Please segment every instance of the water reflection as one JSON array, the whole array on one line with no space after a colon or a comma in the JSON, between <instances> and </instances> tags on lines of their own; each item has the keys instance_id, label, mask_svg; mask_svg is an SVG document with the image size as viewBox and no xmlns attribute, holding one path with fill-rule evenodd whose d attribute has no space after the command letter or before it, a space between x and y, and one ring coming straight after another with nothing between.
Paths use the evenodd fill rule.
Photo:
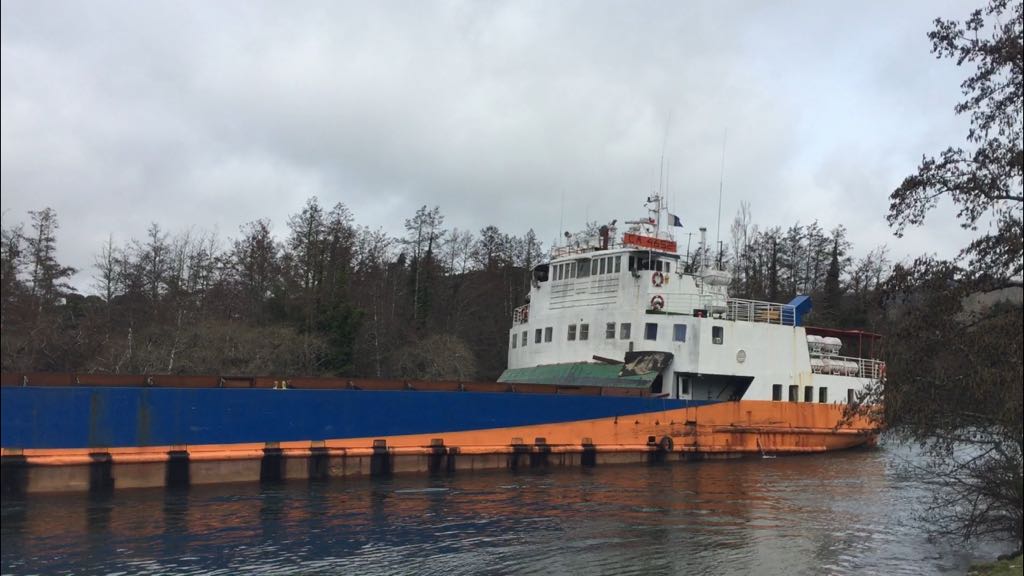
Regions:
<instances>
[{"instance_id":1,"label":"water reflection","mask_svg":"<svg viewBox=\"0 0 1024 576\"><path fill-rule=\"evenodd\" d=\"M243 572L475 574L479 573L762 574L962 573L970 558L928 538L911 519L925 495L921 485L892 467L898 451L880 450L829 455L736 461L464 474L449 478L406 477L268 485L240 484L167 491L147 490L100 495L36 496L2 502L2 572L157 573L225 574ZM974 548L982 558L996 554L995 548Z\"/></svg>"}]
</instances>

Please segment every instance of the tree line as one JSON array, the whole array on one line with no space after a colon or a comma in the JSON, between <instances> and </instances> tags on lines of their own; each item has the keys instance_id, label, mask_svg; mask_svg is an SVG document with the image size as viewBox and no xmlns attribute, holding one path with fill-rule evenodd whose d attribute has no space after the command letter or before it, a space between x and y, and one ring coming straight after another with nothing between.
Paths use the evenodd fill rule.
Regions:
<instances>
[{"instance_id":1,"label":"tree line","mask_svg":"<svg viewBox=\"0 0 1024 576\"><path fill-rule=\"evenodd\" d=\"M785 302L800 294L811 294L814 304L813 316L807 319L818 325L829 327L879 329L883 304L879 298L879 288L893 269L886 245L879 245L856 259L845 226L839 225L826 232L816 220L806 225L797 222L787 227L775 226L760 228L752 222L750 204L743 201L730 228L730 247L720 249L722 262L732 271L731 295L738 297L775 302Z\"/></svg>"},{"instance_id":2,"label":"tree line","mask_svg":"<svg viewBox=\"0 0 1024 576\"><path fill-rule=\"evenodd\" d=\"M268 218L241 225L237 237L224 240L209 232L188 231L172 234L154 222L142 238L116 244L111 237L97 250L89 293L81 294L69 283L76 270L57 261L58 216L50 207L29 213L29 222L2 229L2 362L4 371L74 371L104 373L195 373L303 375L354 375L380 377L478 379L495 378L505 366L507 331L513 308L523 302L529 286L529 272L542 256L542 247L532 230L518 237L488 225L477 233L445 227L440 208L422 207L405 221L405 235L396 237L355 223L351 212L341 203L327 208L315 196L286 220L286 231L278 239Z\"/></svg>"}]
</instances>

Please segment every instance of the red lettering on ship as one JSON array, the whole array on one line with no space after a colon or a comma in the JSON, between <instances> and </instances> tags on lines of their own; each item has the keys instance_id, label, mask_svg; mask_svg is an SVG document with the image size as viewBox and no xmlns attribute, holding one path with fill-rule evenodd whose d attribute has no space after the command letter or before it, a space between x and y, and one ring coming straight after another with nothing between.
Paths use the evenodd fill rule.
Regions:
<instances>
[{"instance_id":1,"label":"red lettering on ship","mask_svg":"<svg viewBox=\"0 0 1024 576\"><path fill-rule=\"evenodd\" d=\"M672 253L676 252L677 246L675 241L667 240L630 233L623 234L623 243L629 245Z\"/></svg>"}]
</instances>

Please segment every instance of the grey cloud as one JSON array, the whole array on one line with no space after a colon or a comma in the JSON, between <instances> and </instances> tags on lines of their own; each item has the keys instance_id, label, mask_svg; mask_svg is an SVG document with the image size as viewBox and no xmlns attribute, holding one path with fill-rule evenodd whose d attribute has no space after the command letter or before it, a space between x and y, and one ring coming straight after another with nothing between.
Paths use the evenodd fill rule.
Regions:
<instances>
[{"instance_id":1,"label":"grey cloud","mask_svg":"<svg viewBox=\"0 0 1024 576\"><path fill-rule=\"evenodd\" d=\"M85 269L108 232L121 240L141 236L151 220L173 230L199 226L229 236L246 220L270 216L279 228L310 194L349 205L359 222L396 231L417 206L439 204L451 225L475 230L489 223L519 234L532 226L547 243L557 235L563 194L566 226L632 215L654 185L667 129L668 192L689 228L715 224L722 134L728 128L723 231L741 200L752 201L755 221L763 226L819 219L824 227L846 224L861 251L887 241L896 255L956 249L944 225L894 241L882 222L888 193L924 154L959 139L963 125L951 115L960 73L930 56L925 35L935 15L966 16L971 5L934 3L849 5L800 2L781 4L559 2L513 3L309 3L297 7L273 3L3 3L2 104L2 194L5 226L44 205L54 206L62 219L61 254L65 262Z\"/></svg>"}]
</instances>

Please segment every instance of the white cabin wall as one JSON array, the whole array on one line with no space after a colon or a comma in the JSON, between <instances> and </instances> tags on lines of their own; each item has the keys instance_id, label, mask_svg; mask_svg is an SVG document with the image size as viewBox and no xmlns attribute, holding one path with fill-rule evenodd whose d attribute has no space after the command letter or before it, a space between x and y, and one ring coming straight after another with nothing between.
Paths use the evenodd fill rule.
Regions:
<instances>
[{"instance_id":1,"label":"white cabin wall","mask_svg":"<svg viewBox=\"0 0 1024 576\"><path fill-rule=\"evenodd\" d=\"M673 271L665 275L668 281L660 287L652 285L653 270L639 271L635 277L628 269L628 252L592 252L593 257L621 256L623 260L618 273L565 280L549 280L535 285L531 290L529 322L512 327L509 333L509 368L516 368L571 362L592 362L595 355L622 361L628 350L672 352L674 359L663 375L664 390L674 392L674 372L754 377L743 399L772 400L773 384L783 385L783 401L788 398L789 385L799 385L803 401L803 386L829 387L829 401L845 401L847 388L861 389L868 381L864 379L811 373L805 328L758 322L735 321L712 317L700 318L692 316L693 309L711 309L713 304L724 304L724 292L717 286L702 293L694 276L677 274L678 259L672 261ZM647 314L651 298L657 294L665 299L665 314ZM672 341L674 324L686 324L686 342ZM644 340L645 323L658 324L657 341ZM713 344L712 333L715 326L723 329L723 345ZM605 339L606 322L615 322L615 339ZM621 324L629 322L631 328L630 339L620 339ZM589 340L580 341L579 324L589 324ZM569 324L577 324L577 337L574 342L566 339ZM544 343L544 329L552 328L552 341ZM535 342L535 331L541 328L541 343ZM511 333L517 333L517 346L512 348ZM743 363L736 361L740 350L746 355ZM521 339L525 330L528 342L524 348ZM691 398L701 398L694 389ZM552 267L566 260L552 262Z\"/></svg>"}]
</instances>

